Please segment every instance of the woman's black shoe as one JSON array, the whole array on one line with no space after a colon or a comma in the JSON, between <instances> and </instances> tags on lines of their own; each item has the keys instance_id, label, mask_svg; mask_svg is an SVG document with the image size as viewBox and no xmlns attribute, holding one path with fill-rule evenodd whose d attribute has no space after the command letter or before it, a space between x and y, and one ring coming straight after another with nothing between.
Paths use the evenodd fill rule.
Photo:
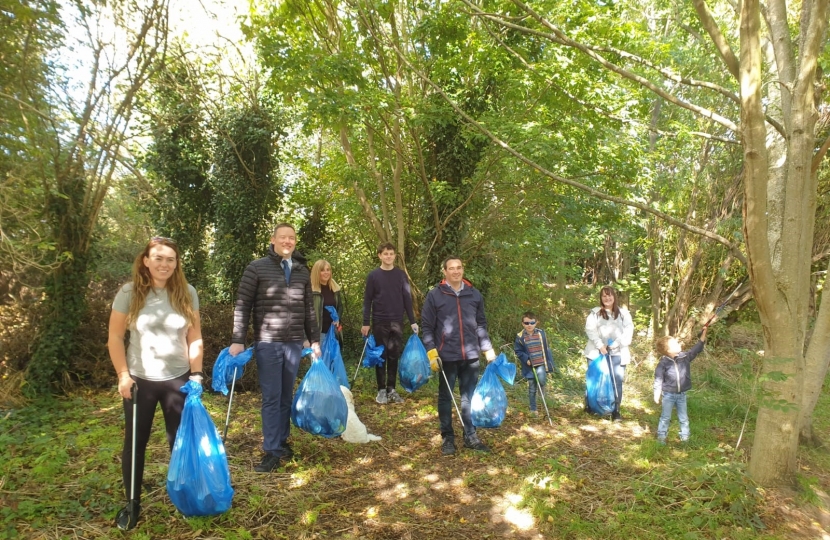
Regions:
<instances>
[{"instance_id":1,"label":"woman's black shoe","mask_svg":"<svg viewBox=\"0 0 830 540\"><path fill-rule=\"evenodd\" d=\"M115 523L118 528L124 530L131 530L136 526L140 512L140 503L137 501L129 501L126 506L119 511L115 519Z\"/></svg>"}]
</instances>

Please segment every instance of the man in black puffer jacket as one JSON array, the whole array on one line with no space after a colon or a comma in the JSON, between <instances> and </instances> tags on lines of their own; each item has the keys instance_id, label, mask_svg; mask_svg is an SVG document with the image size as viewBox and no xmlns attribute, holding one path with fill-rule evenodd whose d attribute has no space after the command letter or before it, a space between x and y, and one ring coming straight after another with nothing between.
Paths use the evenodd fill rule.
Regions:
<instances>
[{"instance_id":1,"label":"man in black puffer jacket","mask_svg":"<svg viewBox=\"0 0 830 540\"><path fill-rule=\"evenodd\" d=\"M478 379L481 353L489 361L495 360L495 352L488 333L482 294L468 281L463 279L463 265L459 257L451 256L443 261L444 279L428 293L421 313L423 340L433 371L443 370L439 382L438 411L442 440L442 455L451 455L456 453L455 436L452 424L452 390L457 379L461 395L461 413L464 430L464 447L488 453L489 449L479 438L471 417L471 403Z\"/></svg>"},{"instance_id":2,"label":"man in black puffer jacket","mask_svg":"<svg viewBox=\"0 0 830 540\"><path fill-rule=\"evenodd\" d=\"M319 335L313 305L309 271L304 257L294 250L296 243L296 232L292 225L280 222L274 229L268 256L254 261L247 266L240 282L234 312L234 324L230 354L235 356L244 350L249 323L252 314L257 367L262 396L261 413L265 455L255 468L256 472L270 472L294 454L287 441L290 430L290 416L295 382L300 362L304 338L308 336L315 354L320 356Z\"/></svg>"}]
</instances>

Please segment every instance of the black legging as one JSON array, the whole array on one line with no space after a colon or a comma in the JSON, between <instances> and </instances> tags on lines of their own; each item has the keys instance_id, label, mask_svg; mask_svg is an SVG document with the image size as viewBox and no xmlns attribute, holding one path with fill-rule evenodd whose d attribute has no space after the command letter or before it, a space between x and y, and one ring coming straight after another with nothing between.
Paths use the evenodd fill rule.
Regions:
<instances>
[{"instance_id":1,"label":"black legging","mask_svg":"<svg viewBox=\"0 0 830 540\"><path fill-rule=\"evenodd\" d=\"M386 389L390 391L395 389L399 361L402 351L403 338L402 331L402 322L392 321L374 321L373 326L373 335L377 345L384 345L384 350L381 356L385 359L383 365L375 366L376 374L376 379L378 390Z\"/></svg>"},{"instance_id":2,"label":"black legging","mask_svg":"<svg viewBox=\"0 0 830 540\"><path fill-rule=\"evenodd\" d=\"M136 396L138 422L137 427L135 478L136 486L135 500L140 500L146 449L150 436L156 405L160 403L165 422L168 445L172 449L180 422L186 395L179 389L189 380L189 372L174 379L162 381L152 381L132 376L138 388ZM130 499L131 466L132 466L133 405L130 400L123 399L126 430L122 458L122 472L126 498Z\"/></svg>"}]
</instances>

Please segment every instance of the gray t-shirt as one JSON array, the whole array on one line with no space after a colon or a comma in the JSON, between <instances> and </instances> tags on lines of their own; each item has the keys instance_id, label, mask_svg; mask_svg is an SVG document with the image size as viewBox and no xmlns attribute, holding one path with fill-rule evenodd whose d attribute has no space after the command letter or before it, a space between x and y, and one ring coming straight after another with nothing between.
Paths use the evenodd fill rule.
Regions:
<instances>
[{"instance_id":1,"label":"gray t-shirt","mask_svg":"<svg viewBox=\"0 0 830 540\"><path fill-rule=\"evenodd\" d=\"M130 374L147 380L159 381L168 380L184 375L189 369L189 364L186 335L188 326L185 318L174 310L169 301L167 289L153 289L148 294L136 320L132 321L129 326L130 336L127 352L127 363ZM132 292L132 283L127 283L119 290L113 303L112 309L120 313L129 313L129 309ZM188 284L188 288L192 298L194 312L199 310L198 296L195 288Z\"/></svg>"}]
</instances>

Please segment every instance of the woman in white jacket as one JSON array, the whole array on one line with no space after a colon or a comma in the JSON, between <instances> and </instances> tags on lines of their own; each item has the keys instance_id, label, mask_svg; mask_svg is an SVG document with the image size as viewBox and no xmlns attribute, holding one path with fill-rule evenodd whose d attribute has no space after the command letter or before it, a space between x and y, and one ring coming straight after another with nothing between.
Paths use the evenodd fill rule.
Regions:
<instances>
[{"instance_id":1,"label":"woman in white jacket","mask_svg":"<svg viewBox=\"0 0 830 540\"><path fill-rule=\"evenodd\" d=\"M613 287L607 286L600 290L600 306L593 308L587 318L585 329L588 340L583 353L589 363L601 355L606 355L610 351L617 391L615 408L612 414L612 419L616 421L621 420L620 405L622 398L625 367L630 361L631 357L629 347L632 343L634 327L630 313L626 308L618 306L618 293Z\"/></svg>"}]
</instances>

